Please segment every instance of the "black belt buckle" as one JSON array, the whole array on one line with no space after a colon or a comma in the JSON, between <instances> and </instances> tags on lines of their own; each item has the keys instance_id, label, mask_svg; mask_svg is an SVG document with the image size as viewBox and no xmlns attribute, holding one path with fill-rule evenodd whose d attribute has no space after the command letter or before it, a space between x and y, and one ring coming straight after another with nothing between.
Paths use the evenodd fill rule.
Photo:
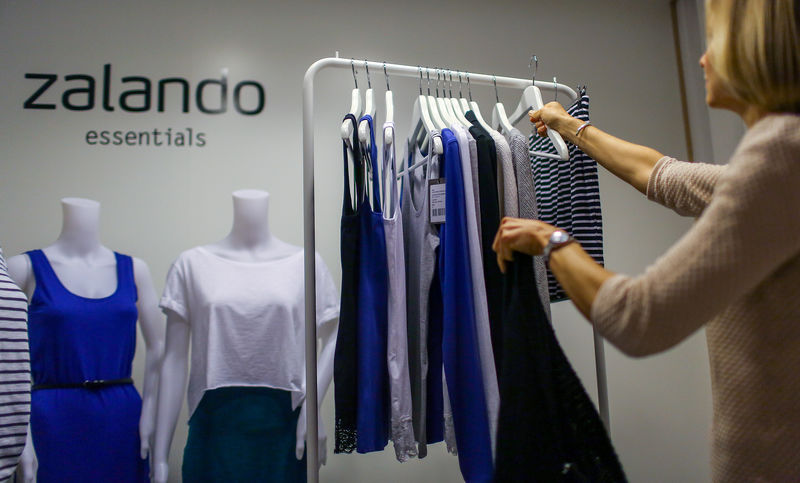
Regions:
<instances>
[{"instance_id":1,"label":"black belt buckle","mask_svg":"<svg viewBox=\"0 0 800 483\"><path fill-rule=\"evenodd\" d=\"M108 385L107 381L101 380L89 380L85 381L81 384L83 388L93 390L99 389L107 385Z\"/></svg>"}]
</instances>

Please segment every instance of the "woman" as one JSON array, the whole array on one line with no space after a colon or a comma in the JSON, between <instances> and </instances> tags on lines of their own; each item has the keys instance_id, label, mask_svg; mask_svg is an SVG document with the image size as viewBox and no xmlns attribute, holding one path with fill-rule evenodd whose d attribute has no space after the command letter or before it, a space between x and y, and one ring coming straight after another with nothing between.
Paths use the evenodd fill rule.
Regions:
<instances>
[{"instance_id":1,"label":"woman","mask_svg":"<svg viewBox=\"0 0 800 483\"><path fill-rule=\"evenodd\" d=\"M561 106L552 102L530 116L541 136L549 126L652 200L697 220L688 232L637 278L615 274L596 264L583 250L555 227L537 221L505 218L493 243L502 270L516 251L532 254L549 254L549 266L579 310L618 348L631 356L644 356L669 349L705 325L710 359L714 408L712 467L714 481L797 481L800 477L800 0L707 0L708 51L699 59L705 74L708 105L730 110L739 114L749 128L727 166L686 163L665 156L652 149L625 142L567 115Z\"/></svg>"}]
</instances>

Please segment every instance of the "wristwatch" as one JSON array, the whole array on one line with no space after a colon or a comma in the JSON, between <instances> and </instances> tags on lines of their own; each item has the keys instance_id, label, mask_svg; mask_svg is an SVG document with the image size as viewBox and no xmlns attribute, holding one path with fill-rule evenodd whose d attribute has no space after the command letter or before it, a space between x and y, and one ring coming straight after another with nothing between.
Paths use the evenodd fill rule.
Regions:
<instances>
[{"instance_id":1,"label":"wristwatch","mask_svg":"<svg viewBox=\"0 0 800 483\"><path fill-rule=\"evenodd\" d=\"M543 255L546 263L549 264L549 259L552 252L564 246L576 241L573 237L570 236L566 231L558 229L553 232L549 238L547 245L543 248Z\"/></svg>"}]
</instances>

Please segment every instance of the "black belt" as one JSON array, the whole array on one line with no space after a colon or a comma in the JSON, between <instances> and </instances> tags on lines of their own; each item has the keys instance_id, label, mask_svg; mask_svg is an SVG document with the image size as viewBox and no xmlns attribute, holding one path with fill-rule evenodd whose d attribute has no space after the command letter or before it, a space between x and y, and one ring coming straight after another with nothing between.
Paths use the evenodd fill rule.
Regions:
<instances>
[{"instance_id":1,"label":"black belt","mask_svg":"<svg viewBox=\"0 0 800 483\"><path fill-rule=\"evenodd\" d=\"M119 385L133 384L133 378L121 378L123 379L105 380L89 380L78 383L52 384L32 384L32 390L51 389L58 389L77 388L95 390L110 386Z\"/></svg>"}]
</instances>

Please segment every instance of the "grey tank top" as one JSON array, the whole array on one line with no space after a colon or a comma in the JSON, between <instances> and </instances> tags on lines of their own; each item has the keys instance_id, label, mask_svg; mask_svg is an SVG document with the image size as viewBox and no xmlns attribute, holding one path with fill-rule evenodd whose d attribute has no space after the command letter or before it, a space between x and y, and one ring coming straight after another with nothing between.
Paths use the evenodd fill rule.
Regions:
<instances>
[{"instance_id":1,"label":"grey tank top","mask_svg":"<svg viewBox=\"0 0 800 483\"><path fill-rule=\"evenodd\" d=\"M436 261L435 252L439 244L438 230L429 223L427 178L435 178L438 174L435 163L426 168L420 167L404 175L402 200L403 238L405 253L408 351L412 401L412 416L414 433L418 442L418 456L421 458L427 455L426 437L426 414L428 359L427 339L428 335L428 309L429 295L433 279ZM406 145L405 167L412 165L423 158L416 145L412 146Z\"/></svg>"},{"instance_id":2,"label":"grey tank top","mask_svg":"<svg viewBox=\"0 0 800 483\"><path fill-rule=\"evenodd\" d=\"M524 135L517 129L513 129L508 135L508 141L510 146L516 177L520 218L539 220L533 176L531 168L527 141ZM545 313L551 321L549 289L546 267L542 257L532 257L537 288Z\"/></svg>"}]
</instances>

